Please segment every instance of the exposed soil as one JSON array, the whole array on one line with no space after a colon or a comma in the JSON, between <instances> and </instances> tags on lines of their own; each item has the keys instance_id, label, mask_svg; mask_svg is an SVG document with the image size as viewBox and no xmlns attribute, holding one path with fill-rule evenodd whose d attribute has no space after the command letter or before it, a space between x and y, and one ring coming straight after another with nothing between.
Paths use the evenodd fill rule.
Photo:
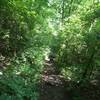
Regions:
<instances>
[{"instance_id":1,"label":"exposed soil","mask_svg":"<svg viewBox=\"0 0 100 100\"><path fill-rule=\"evenodd\" d=\"M39 100L71 100L68 92L66 91L65 86L65 82L62 76L58 74L57 70L56 69L53 64L54 63L48 62L45 63L45 68L43 72L42 77L40 89L40 96Z\"/></svg>"}]
</instances>

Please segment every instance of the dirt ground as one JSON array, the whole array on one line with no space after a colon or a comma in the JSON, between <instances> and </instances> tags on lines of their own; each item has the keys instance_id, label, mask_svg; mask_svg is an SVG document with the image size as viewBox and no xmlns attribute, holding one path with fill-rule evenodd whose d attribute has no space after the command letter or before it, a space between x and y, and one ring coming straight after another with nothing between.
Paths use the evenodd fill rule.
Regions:
<instances>
[{"instance_id":1,"label":"dirt ground","mask_svg":"<svg viewBox=\"0 0 100 100\"><path fill-rule=\"evenodd\" d=\"M71 100L68 93L67 92L65 86L65 82L62 76L57 73L56 69L53 64L54 63L46 62L45 64L45 68L43 72L41 81L40 84L41 82L40 88L39 92L40 90L40 96L39 100Z\"/></svg>"}]
</instances>

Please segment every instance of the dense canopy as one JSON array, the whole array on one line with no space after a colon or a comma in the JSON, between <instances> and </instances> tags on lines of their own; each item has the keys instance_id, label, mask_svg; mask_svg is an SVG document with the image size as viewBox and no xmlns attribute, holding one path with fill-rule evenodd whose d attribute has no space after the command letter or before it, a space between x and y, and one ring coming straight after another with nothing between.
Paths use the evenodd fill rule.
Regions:
<instances>
[{"instance_id":1,"label":"dense canopy","mask_svg":"<svg viewBox=\"0 0 100 100\"><path fill-rule=\"evenodd\" d=\"M100 96L100 82L100 0L0 0L0 100L38 100L42 100L40 90L41 85L43 80L43 74L45 79L47 77L43 73L46 67L50 67L50 69L54 68L52 72L58 77L60 75L63 79L65 84L70 84L68 85L63 85L67 92L73 91L72 98L67 100L99 100ZM87 89L87 91L92 91L87 88L91 84L96 87L91 89L95 92L94 98L91 97L91 93L88 99L88 94L82 93L86 96L81 97L79 90L84 89ZM58 99L52 99L53 100L65 100L58 97ZM50 80L49 85L55 85ZM51 100L51 99L47 99L43 98L43 100ZM97 88L98 92L94 91ZM52 79L54 77L54 76L50 78ZM66 96L68 95L66 91ZM48 74L49 72L48 71L46 70ZM52 66L48 65L52 64Z\"/></svg>"}]
</instances>

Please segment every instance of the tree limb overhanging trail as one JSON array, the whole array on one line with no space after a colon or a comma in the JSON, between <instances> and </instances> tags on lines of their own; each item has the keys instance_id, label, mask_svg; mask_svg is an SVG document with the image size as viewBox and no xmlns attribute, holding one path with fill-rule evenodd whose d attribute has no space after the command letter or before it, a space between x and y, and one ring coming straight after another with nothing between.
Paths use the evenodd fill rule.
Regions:
<instances>
[{"instance_id":1,"label":"tree limb overhanging trail","mask_svg":"<svg viewBox=\"0 0 100 100\"><path fill-rule=\"evenodd\" d=\"M53 63L51 62L45 62L45 68L43 72L41 81L40 86L40 96L39 100L71 100L69 98L69 94L67 92L65 88L65 82L63 76L62 76L58 74L56 69Z\"/></svg>"}]
</instances>

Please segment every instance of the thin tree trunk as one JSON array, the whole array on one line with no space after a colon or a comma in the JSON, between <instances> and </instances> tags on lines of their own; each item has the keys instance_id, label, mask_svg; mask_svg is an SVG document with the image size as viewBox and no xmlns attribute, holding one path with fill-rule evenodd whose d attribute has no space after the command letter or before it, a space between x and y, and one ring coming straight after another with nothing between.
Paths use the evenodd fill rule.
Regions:
<instances>
[{"instance_id":1,"label":"thin tree trunk","mask_svg":"<svg viewBox=\"0 0 100 100\"><path fill-rule=\"evenodd\" d=\"M90 57L86 67L81 79L80 83L82 83L87 77L88 73L88 71L91 67L92 66L93 67L93 65L91 64L93 60L94 56L96 52L96 50L94 49ZM89 78L90 76L91 75L88 76ZM93 69L94 68L92 68L92 69Z\"/></svg>"},{"instance_id":2,"label":"thin tree trunk","mask_svg":"<svg viewBox=\"0 0 100 100\"><path fill-rule=\"evenodd\" d=\"M61 21L62 19L62 26L64 23L64 14L65 2L66 1L62 0L62 16Z\"/></svg>"},{"instance_id":3,"label":"thin tree trunk","mask_svg":"<svg viewBox=\"0 0 100 100\"><path fill-rule=\"evenodd\" d=\"M73 0L71 0L70 3L69 7L70 5L69 10L69 16L71 14L72 6Z\"/></svg>"}]
</instances>

